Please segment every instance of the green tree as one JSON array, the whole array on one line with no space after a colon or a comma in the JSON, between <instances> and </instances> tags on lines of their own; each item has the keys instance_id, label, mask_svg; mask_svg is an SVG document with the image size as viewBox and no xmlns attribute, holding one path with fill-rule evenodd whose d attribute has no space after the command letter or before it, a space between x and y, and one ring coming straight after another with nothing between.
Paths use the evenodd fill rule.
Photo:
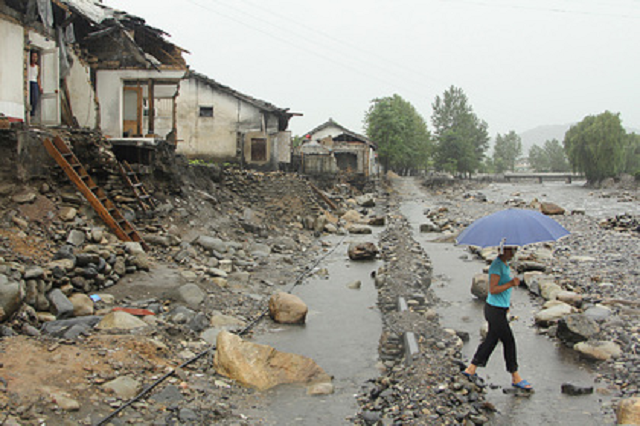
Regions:
<instances>
[{"instance_id":1,"label":"green tree","mask_svg":"<svg viewBox=\"0 0 640 426\"><path fill-rule=\"evenodd\" d=\"M393 96L375 99L371 101L370 109L365 113L364 125L366 133L369 138L377 143L379 159L385 170L391 170L426 169L431 155L431 138L425 121L411 104L395 93Z\"/></svg>"},{"instance_id":2,"label":"green tree","mask_svg":"<svg viewBox=\"0 0 640 426\"><path fill-rule=\"evenodd\" d=\"M516 162L522 156L522 142L520 136L515 131L511 131L504 135L497 134L494 148L493 157L496 172L501 173L507 170L511 171L515 171Z\"/></svg>"},{"instance_id":3,"label":"green tree","mask_svg":"<svg viewBox=\"0 0 640 426\"><path fill-rule=\"evenodd\" d=\"M537 145L533 145L529 151L529 163L532 168L537 172L547 172L550 168L547 155L544 149Z\"/></svg>"},{"instance_id":4,"label":"green tree","mask_svg":"<svg viewBox=\"0 0 640 426\"><path fill-rule=\"evenodd\" d=\"M631 174L635 176L636 180L640 180L640 135L635 133L627 134L627 143L625 151L625 159L624 172Z\"/></svg>"},{"instance_id":5,"label":"green tree","mask_svg":"<svg viewBox=\"0 0 640 426\"><path fill-rule=\"evenodd\" d=\"M432 105L433 113L431 118L433 126L434 138L436 143L435 152L436 168L454 173L470 174L481 167L488 146L489 138L487 130L487 123L477 118L462 89L451 86L441 97L437 96Z\"/></svg>"},{"instance_id":6,"label":"green tree","mask_svg":"<svg viewBox=\"0 0 640 426\"><path fill-rule=\"evenodd\" d=\"M568 162L567 157L565 153L564 148L560 142L556 139L546 141L543 149L547 158L548 171L557 173L570 171L570 166Z\"/></svg>"},{"instance_id":7,"label":"green tree","mask_svg":"<svg viewBox=\"0 0 640 426\"><path fill-rule=\"evenodd\" d=\"M574 171L584 172L588 182L596 183L606 178L615 176L624 169L624 157L628 139L618 114L606 111L598 116L587 116L579 123L573 126L566 132L564 140L565 152Z\"/></svg>"}]
</instances>

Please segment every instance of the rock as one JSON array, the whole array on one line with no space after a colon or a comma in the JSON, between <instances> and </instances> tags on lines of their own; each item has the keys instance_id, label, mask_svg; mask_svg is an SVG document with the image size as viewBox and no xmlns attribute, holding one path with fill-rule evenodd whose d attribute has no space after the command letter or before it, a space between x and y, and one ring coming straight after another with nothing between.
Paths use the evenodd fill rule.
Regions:
<instances>
[{"instance_id":1,"label":"rock","mask_svg":"<svg viewBox=\"0 0 640 426\"><path fill-rule=\"evenodd\" d=\"M587 308L583 314L596 321L603 321L610 317L612 313L611 309L603 305L598 305Z\"/></svg>"},{"instance_id":2,"label":"rock","mask_svg":"<svg viewBox=\"0 0 640 426\"><path fill-rule=\"evenodd\" d=\"M150 262L149 258L147 254L143 252L141 253L136 252L132 255L131 264L137 268L139 270L145 271L149 271L150 269Z\"/></svg>"},{"instance_id":3,"label":"rock","mask_svg":"<svg viewBox=\"0 0 640 426\"><path fill-rule=\"evenodd\" d=\"M128 400L136 396L139 392L141 388L141 384L133 378L126 376L121 376L104 384L103 387L107 392L115 394L119 398L124 400Z\"/></svg>"},{"instance_id":4,"label":"rock","mask_svg":"<svg viewBox=\"0 0 640 426\"><path fill-rule=\"evenodd\" d=\"M311 359L300 355L280 352L269 346L252 343L243 340L239 337L223 330L217 337L217 348L214 358L214 365L216 372L243 384L261 390L265 390L281 384L292 383L301 383L305 384L325 382L331 382L331 377Z\"/></svg>"},{"instance_id":5,"label":"rock","mask_svg":"<svg viewBox=\"0 0 640 426\"><path fill-rule=\"evenodd\" d=\"M71 245L71 246L78 247L82 246L85 242L86 238L86 236L85 232L79 230L73 229L69 234L67 238L67 243Z\"/></svg>"},{"instance_id":6,"label":"rock","mask_svg":"<svg viewBox=\"0 0 640 426\"><path fill-rule=\"evenodd\" d=\"M613 342L595 341L587 341L585 342L581 342L574 345L574 349L589 358L602 361L606 361L612 358L618 358L622 352L620 346Z\"/></svg>"},{"instance_id":7,"label":"rock","mask_svg":"<svg viewBox=\"0 0 640 426\"><path fill-rule=\"evenodd\" d=\"M125 252L131 255L133 255L144 254L145 252L142 246L139 242L128 241L123 243L125 250Z\"/></svg>"},{"instance_id":8,"label":"rock","mask_svg":"<svg viewBox=\"0 0 640 426\"><path fill-rule=\"evenodd\" d=\"M86 316L84 317L74 318L63 320L59 320L47 322L42 325L41 330L44 333L52 335L60 338L66 331L78 325L84 329L89 330L101 321L103 317L97 316Z\"/></svg>"},{"instance_id":9,"label":"rock","mask_svg":"<svg viewBox=\"0 0 640 426\"><path fill-rule=\"evenodd\" d=\"M43 269L39 267L29 267L25 270L23 278L26 280L35 279L39 279L44 277L45 273Z\"/></svg>"},{"instance_id":10,"label":"rock","mask_svg":"<svg viewBox=\"0 0 640 426\"><path fill-rule=\"evenodd\" d=\"M347 227L347 231L351 234L358 234L363 235L368 234L372 234L372 229L366 225L352 224Z\"/></svg>"},{"instance_id":11,"label":"rock","mask_svg":"<svg viewBox=\"0 0 640 426\"><path fill-rule=\"evenodd\" d=\"M570 291L559 291L556 295L556 299L563 302L579 308L582 306L583 300L582 296L574 292Z\"/></svg>"},{"instance_id":12,"label":"rock","mask_svg":"<svg viewBox=\"0 0 640 426\"><path fill-rule=\"evenodd\" d=\"M565 209L553 203L549 202L541 202L540 205L540 210L543 214L548 215L564 215L565 211Z\"/></svg>"},{"instance_id":13,"label":"rock","mask_svg":"<svg viewBox=\"0 0 640 426\"><path fill-rule=\"evenodd\" d=\"M600 329L596 322L583 314L572 314L560 319L558 323L557 337L568 343L573 344L587 340L598 333Z\"/></svg>"},{"instance_id":14,"label":"rock","mask_svg":"<svg viewBox=\"0 0 640 426\"><path fill-rule=\"evenodd\" d=\"M221 253L225 253L227 250L227 245L224 241L220 239L201 235L196 239L195 244L200 246L210 251L215 251Z\"/></svg>"},{"instance_id":15,"label":"rock","mask_svg":"<svg viewBox=\"0 0 640 426\"><path fill-rule=\"evenodd\" d=\"M540 311L534 315L535 322L540 325L547 326L557 321L561 318L574 312L574 308L567 304L559 302L559 303L549 308Z\"/></svg>"},{"instance_id":16,"label":"rock","mask_svg":"<svg viewBox=\"0 0 640 426\"><path fill-rule=\"evenodd\" d=\"M25 204L34 202L37 196L38 195L34 192L29 190L26 190L12 196L12 201L19 204Z\"/></svg>"},{"instance_id":17,"label":"rock","mask_svg":"<svg viewBox=\"0 0 640 426\"><path fill-rule=\"evenodd\" d=\"M60 208L58 215L60 219L66 222L70 222L76 219L77 211L74 207L66 206L65 206Z\"/></svg>"},{"instance_id":18,"label":"rock","mask_svg":"<svg viewBox=\"0 0 640 426\"><path fill-rule=\"evenodd\" d=\"M361 221L362 219L361 214L354 210L349 210L343 215L342 215L341 219L348 223L357 223Z\"/></svg>"},{"instance_id":19,"label":"rock","mask_svg":"<svg viewBox=\"0 0 640 426\"><path fill-rule=\"evenodd\" d=\"M204 301L205 293L201 290L199 286L193 283L188 283L178 288L175 292L174 296L176 300L185 304L191 308L194 309L198 308L200 304Z\"/></svg>"},{"instance_id":20,"label":"rock","mask_svg":"<svg viewBox=\"0 0 640 426\"><path fill-rule=\"evenodd\" d=\"M386 218L383 216L375 216L377 217L370 218L367 224L370 226L374 226L378 227L380 226L384 226L386 222Z\"/></svg>"},{"instance_id":21,"label":"rock","mask_svg":"<svg viewBox=\"0 0 640 426\"><path fill-rule=\"evenodd\" d=\"M585 395L592 394L594 390L593 386L589 387L578 386L568 383L563 383L561 386L561 391L563 394L572 395L570 396Z\"/></svg>"},{"instance_id":22,"label":"rock","mask_svg":"<svg viewBox=\"0 0 640 426\"><path fill-rule=\"evenodd\" d=\"M213 327L229 328L230 329L238 328L242 328L246 327L246 322L243 321L235 317L227 315L219 314L213 314L210 320L210 325Z\"/></svg>"},{"instance_id":23,"label":"rock","mask_svg":"<svg viewBox=\"0 0 640 426\"><path fill-rule=\"evenodd\" d=\"M539 281L540 294L544 299L549 300L555 300L559 292L563 291L561 287L552 281Z\"/></svg>"},{"instance_id":24,"label":"rock","mask_svg":"<svg viewBox=\"0 0 640 426\"><path fill-rule=\"evenodd\" d=\"M130 330L148 326L145 322L131 314L121 311L114 311L105 316L96 326L97 329L104 330L110 330L114 329L119 330Z\"/></svg>"},{"instance_id":25,"label":"rock","mask_svg":"<svg viewBox=\"0 0 640 426\"><path fill-rule=\"evenodd\" d=\"M328 395L333 394L335 389L333 383L318 383L312 385L308 387L307 391L307 395L315 396L320 395Z\"/></svg>"},{"instance_id":26,"label":"rock","mask_svg":"<svg viewBox=\"0 0 640 426\"><path fill-rule=\"evenodd\" d=\"M74 312L74 306L68 298L64 294L60 289L53 289L48 295L48 299L51 305L51 311L55 314L58 319L63 319L68 318L73 316Z\"/></svg>"},{"instance_id":27,"label":"rock","mask_svg":"<svg viewBox=\"0 0 640 426\"><path fill-rule=\"evenodd\" d=\"M359 206L366 207L375 207L375 198L374 194L364 194L364 195L356 197L356 202Z\"/></svg>"},{"instance_id":28,"label":"rock","mask_svg":"<svg viewBox=\"0 0 640 426\"><path fill-rule=\"evenodd\" d=\"M24 289L19 282L13 281L5 275L0 274L0 321L4 321L13 315L20 307L26 295Z\"/></svg>"},{"instance_id":29,"label":"rock","mask_svg":"<svg viewBox=\"0 0 640 426\"><path fill-rule=\"evenodd\" d=\"M181 408L178 417L180 421L184 424L193 424L199 420L198 416L196 412L189 408Z\"/></svg>"},{"instance_id":30,"label":"rock","mask_svg":"<svg viewBox=\"0 0 640 426\"><path fill-rule=\"evenodd\" d=\"M348 255L351 260L368 260L375 259L379 251L375 244L369 242L365 243L359 243L361 244L353 243L348 247Z\"/></svg>"},{"instance_id":31,"label":"rock","mask_svg":"<svg viewBox=\"0 0 640 426\"><path fill-rule=\"evenodd\" d=\"M65 411L77 411L81 408L79 402L69 397L69 395L62 391L58 390L50 392L49 394L53 403L57 405L61 409Z\"/></svg>"},{"instance_id":32,"label":"rock","mask_svg":"<svg viewBox=\"0 0 640 426\"><path fill-rule=\"evenodd\" d=\"M360 280L356 280L358 281L354 281L348 284L347 283L347 288L356 290L361 288L362 283L361 282Z\"/></svg>"},{"instance_id":33,"label":"rock","mask_svg":"<svg viewBox=\"0 0 640 426\"><path fill-rule=\"evenodd\" d=\"M77 317L91 315L93 315L94 311L94 304L90 297L85 294L79 293L75 293L70 296L69 299L73 306L73 315Z\"/></svg>"},{"instance_id":34,"label":"rock","mask_svg":"<svg viewBox=\"0 0 640 426\"><path fill-rule=\"evenodd\" d=\"M297 296L281 292L275 293L277 294L272 295L269 301L269 310L270 316L276 323L291 324L304 324L308 310L307 305Z\"/></svg>"},{"instance_id":35,"label":"rock","mask_svg":"<svg viewBox=\"0 0 640 426\"><path fill-rule=\"evenodd\" d=\"M474 296L481 300L485 300L488 295L488 278L487 274L478 274L474 275L472 279L471 292Z\"/></svg>"},{"instance_id":36,"label":"rock","mask_svg":"<svg viewBox=\"0 0 640 426\"><path fill-rule=\"evenodd\" d=\"M167 406L171 405L176 404L184 400L184 398L179 389L179 388L173 385L169 385L160 391L154 394L149 398L159 404Z\"/></svg>"},{"instance_id":37,"label":"rock","mask_svg":"<svg viewBox=\"0 0 640 426\"><path fill-rule=\"evenodd\" d=\"M439 232L441 231L440 227L431 221L427 221L427 222L421 224L420 227L420 232L423 233L430 233Z\"/></svg>"},{"instance_id":38,"label":"rock","mask_svg":"<svg viewBox=\"0 0 640 426\"><path fill-rule=\"evenodd\" d=\"M625 398L619 401L616 412L617 424L622 425L640 425L640 397L634 397L630 398Z\"/></svg>"}]
</instances>

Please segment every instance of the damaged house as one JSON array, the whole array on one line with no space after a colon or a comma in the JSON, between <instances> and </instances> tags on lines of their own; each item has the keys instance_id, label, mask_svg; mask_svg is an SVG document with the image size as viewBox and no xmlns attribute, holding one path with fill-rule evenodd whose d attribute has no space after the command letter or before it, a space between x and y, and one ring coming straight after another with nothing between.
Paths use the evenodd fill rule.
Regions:
<instances>
[{"instance_id":1,"label":"damaged house","mask_svg":"<svg viewBox=\"0 0 640 426\"><path fill-rule=\"evenodd\" d=\"M101 129L104 135L110 138L115 147L139 146L167 138L175 140L177 131L176 118L176 100L180 81L187 68L182 49L168 42L163 31L147 26L142 19L107 7L95 0L0 0L0 111L8 120L48 126L64 125L92 129ZM30 57L34 51L38 53L42 92L38 106L31 117L28 71Z\"/></svg>"},{"instance_id":2,"label":"damaged house","mask_svg":"<svg viewBox=\"0 0 640 426\"><path fill-rule=\"evenodd\" d=\"M181 136L176 150L190 158L208 159L218 162L235 162L255 169L270 170L277 170L288 165L291 161L291 133L287 130L289 121L292 116L299 115L241 93L217 82L199 73L189 72L182 81L178 101L178 134Z\"/></svg>"},{"instance_id":3,"label":"damaged house","mask_svg":"<svg viewBox=\"0 0 640 426\"><path fill-rule=\"evenodd\" d=\"M378 169L376 149L376 144L364 136L356 133L342 126L330 118L328 121L308 132L305 137L305 142L297 148L301 172L307 174L336 174L341 173L361 175L365 177L372 177L378 175Z\"/></svg>"}]
</instances>

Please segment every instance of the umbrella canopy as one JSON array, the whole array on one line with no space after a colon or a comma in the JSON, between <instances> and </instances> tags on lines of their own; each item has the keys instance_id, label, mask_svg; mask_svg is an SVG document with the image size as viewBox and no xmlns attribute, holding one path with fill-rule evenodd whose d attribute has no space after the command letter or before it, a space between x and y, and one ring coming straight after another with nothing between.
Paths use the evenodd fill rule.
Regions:
<instances>
[{"instance_id":1,"label":"umbrella canopy","mask_svg":"<svg viewBox=\"0 0 640 426\"><path fill-rule=\"evenodd\" d=\"M569 234L566 229L554 220L537 211L520 209L508 209L484 217L475 221L462 232L456 240L457 244L477 246L482 248L504 246L522 246L542 242L555 241Z\"/></svg>"}]
</instances>

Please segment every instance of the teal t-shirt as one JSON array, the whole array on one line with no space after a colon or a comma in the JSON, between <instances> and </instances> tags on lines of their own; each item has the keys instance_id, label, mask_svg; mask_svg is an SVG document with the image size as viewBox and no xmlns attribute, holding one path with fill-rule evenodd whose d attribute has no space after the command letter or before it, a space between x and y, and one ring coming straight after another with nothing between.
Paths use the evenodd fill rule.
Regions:
<instances>
[{"instance_id":1,"label":"teal t-shirt","mask_svg":"<svg viewBox=\"0 0 640 426\"><path fill-rule=\"evenodd\" d=\"M499 287L511 281L511 272L509 267L498 256L491 264L488 272L489 276L489 283L491 279L491 275L496 275L500 276ZM493 306L506 308L510 308L510 300L512 288L508 288L507 290L497 294L493 294L489 293L486 300L487 303Z\"/></svg>"}]
</instances>

